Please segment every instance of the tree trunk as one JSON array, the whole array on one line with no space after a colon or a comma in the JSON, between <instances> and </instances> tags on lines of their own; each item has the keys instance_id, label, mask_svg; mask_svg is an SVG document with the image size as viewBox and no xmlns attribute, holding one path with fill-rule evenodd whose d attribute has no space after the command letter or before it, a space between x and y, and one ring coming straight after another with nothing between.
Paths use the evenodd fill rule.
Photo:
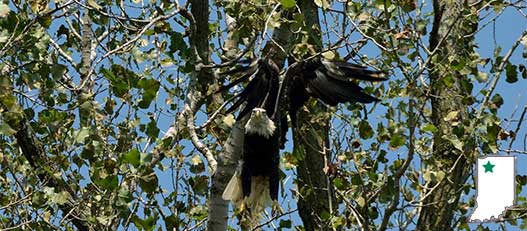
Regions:
<instances>
[{"instance_id":1,"label":"tree trunk","mask_svg":"<svg viewBox=\"0 0 527 231\"><path fill-rule=\"evenodd\" d=\"M208 224L207 231L220 231L227 230L228 212L228 206L230 202L222 199L222 194L228 182L234 173L243 150L244 136L245 131L244 127L247 120L242 120L235 123L227 140L223 146L223 150L218 157L218 168L212 178L210 193ZM275 30L273 34L273 39L285 49L289 47L291 32L287 27L280 27ZM283 67L286 55L280 52L274 52L272 58L275 63L280 67ZM225 44L225 49L234 49L236 42L229 37ZM277 45L269 41L266 45L265 51L269 52L270 50L279 51L279 48L275 47ZM232 23L237 23L230 17L229 22ZM231 54L226 57L230 57L233 55ZM235 29L233 25L231 29Z\"/></svg>"},{"instance_id":2,"label":"tree trunk","mask_svg":"<svg viewBox=\"0 0 527 231\"><path fill-rule=\"evenodd\" d=\"M239 159L243 150L244 136L244 127L246 120L242 120L236 122L232 129L229 137L223 146L223 150L218 157L218 166L217 170L212 177L211 182L210 197L209 202L207 231L220 231L227 230L229 201L222 200L222 194L228 182L234 173Z\"/></svg>"},{"instance_id":3,"label":"tree trunk","mask_svg":"<svg viewBox=\"0 0 527 231\"><path fill-rule=\"evenodd\" d=\"M416 230L453 230L452 223L454 214L458 209L458 204L462 188L468 178L474 157L473 153L474 148L470 139L457 138L464 143L462 150L457 149L453 144L455 139L454 128L464 126L462 121L469 120L467 106L462 103L462 99L471 94L471 90L463 84L467 77L457 71L452 70L450 60L471 60L470 56L474 51L474 40L473 33L477 27L477 16L474 21L470 21L470 17L464 17L470 13L468 3L460 0L452 1L443 1L435 0L433 4L435 13L433 26L430 36L430 51L437 49L434 57L429 65L431 90L432 121L439 131L434 135L433 155L428 167L435 172L444 172L447 179L439 180L433 179L426 183L429 187L422 195L428 195L422 203L423 207L420 211ZM457 118L448 121L444 119L448 114L458 111Z\"/></svg>"},{"instance_id":4,"label":"tree trunk","mask_svg":"<svg viewBox=\"0 0 527 231\"><path fill-rule=\"evenodd\" d=\"M329 143L329 130L330 116L327 115L326 107L317 102L314 106L307 106L308 112L300 110L298 117L298 128L293 130L294 147L294 151L304 157L299 160L297 168L298 176L297 183L301 196L298 201L299 214L303 222L305 230L323 230L328 229L326 218L334 211L335 197L333 193L333 188L327 176L324 171L325 166L329 157L328 149ZM314 2L310 0L299 1L300 8L306 19L306 28L310 37L309 42L316 47L319 52L322 49L320 44L315 40L321 41L318 9ZM314 105L310 103L306 105Z\"/></svg>"}]
</instances>

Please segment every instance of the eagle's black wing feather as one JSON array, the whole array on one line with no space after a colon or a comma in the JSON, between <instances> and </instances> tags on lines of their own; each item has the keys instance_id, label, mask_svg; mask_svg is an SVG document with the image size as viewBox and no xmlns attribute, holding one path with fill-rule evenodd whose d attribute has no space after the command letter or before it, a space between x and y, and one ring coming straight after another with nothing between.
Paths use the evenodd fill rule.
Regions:
<instances>
[{"instance_id":1,"label":"eagle's black wing feather","mask_svg":"<svg viewBox=\"0 0 527 231\"><path fill-rule=\"evenodd\" d=\"M345 81L350 81L353 79L368 81L374 82L387 80L386 77L386 73L372 70L368 70L366 67L341 61L329 61L322 58L319 62L321 66L326 71L324 71L328 76L338 80Z\"/></svg>"},{"instance_id":2,"label":"eagle's black wing feather","mask_svg":"<svg viewBox=\"0 0 527 231\"><path fill-rule=\"evenodd\" d=\"M269 86L269 80L265 78L260 78L260 76L256 76L247 86L242 93L245 93L245 95L239 97L239 101L247 103L242 110L238 115L238 118L242 118L246 115L250 113L255 107L261 107L263 99L267 94Z\"/></svg>"},{"instance_id":3,"label":"eagle's black wing feather","mask_svg":"<svg viewBox=\"0 0 527 231\"><path fill-rule=\"evenodd\" d=\"M242 118L251 112L256 107L264 107L264 103L269 96L271 89L275 83L272 83L272 74L268 67L266 67L264 61L260 61L249 66L245 66L223 73L224 74L235 74L242 73L242 76L227 85L222 87L217 92L223 91L232 87L252 77L253 77L241 93L237 96L237 100L226 110L226 113L230 113L239 108L244 103L246 103L242 110L238 115L238 118Z\"/></svg>"},{"instance_id":4,"label":"eagle's black wing feather","mask_svg":"<svg viewBox=\"0 0 527 231\"><path fill-rule=\"evenodd\" d=\"M223 91L227 90L240 83L247 80L248 79L256 72L258 68L257 65L251 65L247 66L242 66L222 73L219 75L235 75L241 73L242 73L242 76L228 84L219 88L215 93L223 92Z\"/></svg>"},{"instance_id":5,"label":"eagle's black wing feather","mask_svg":"<svg viewBox=\"0 0 527 231\"><path fill-rule=\"evenodd\" d=\"M320 58L316 58L311 60L292 64L286 73L286 76L281 87L280 100L285 101L289 104L281 107L290 114L293 126L296 126L296 112L303 106L310 96L319 99L325 103L333 106L339 103L350 102L369 103L378 101L378 99L365 93L362 88L355 83L354 79L373 82L387 80L385 72L369 70L359 65L338 61L331 61Z\"/></svg>"},{"instance_id":6,"label":"eagle's black wing feather","mask_svg":"<svg viewBox=\"0 0 527 231\"><path fill-rule=\"evenodd\" d=\"M250 81L241 93L237 96L238 98L234 104L226 110L226 113L230 113L237 109L240 106L245 102L246 102L247 96L248 98L250 94L254 94L254 89L258 89L259 84L260 86L260 82L256 81L252 80L254 81Z\"/></svg>"},{"instance_id":7,"label":"eagle's black wing feather","mask_svg":"<svg viewBox=\"0 0 527 231\"><path fill-rule=\"evenodd\" d=\"M379 100L363 92L363 88L352 82L346 81L337 80L330 77L326 73L316 70L316 77L308 81L306 87L309 93L313 96L322 100L323 102L332 106L335 106L339 103L349 102L370 103Z\"/></svg>"}]
</instances>

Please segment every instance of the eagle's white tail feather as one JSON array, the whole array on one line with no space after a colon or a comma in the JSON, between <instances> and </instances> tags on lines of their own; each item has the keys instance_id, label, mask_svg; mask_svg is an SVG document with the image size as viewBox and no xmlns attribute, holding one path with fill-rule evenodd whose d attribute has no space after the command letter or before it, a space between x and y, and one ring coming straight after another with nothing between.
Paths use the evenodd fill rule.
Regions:
<instances>
[{"instance_id":1,"label":"eagle's white tail feather","mask_svg":"<svg viewBox=\"0 0 527 231\"><path fill-rule=\"evenodd\" d=\"M237 169L232 177L229 181L222 195L222 199L225 200L229 200L233 203L235 207L239 207L241 202L242 202L243 197L243 193L241 175L241 168L243 164L243 161L240 161L240 162Z\"/></svg>"},{"instance_id":2,"label":"eagle's white tail feather","mask_svg":"<svg viewBox=\"0 0 527 231\"><path fill-rule=\"evenodd\" d=\"M267 207L271 205L272 200L270 196L269 187L269 178L262 176L253 176L251 180L251 192L249 196L245 200L245 204L246 202L248 208L250 208L253 214L258 214L262 212Z\"/></svg>"},{"instance_id":3,"label":"eagle's white tail feather","mask_svg":"<svg viewBox=\"0 0 527 231\"><path fill-rule=\"evenodd\" d=\"M225 189L222 195L222 199L225 200L229 200L233 203L235 207L238 207L242 200L243 195L242 191L242 187L241 178L239 175L235 174L230 180Z\"/></svg>"}]
</instances>

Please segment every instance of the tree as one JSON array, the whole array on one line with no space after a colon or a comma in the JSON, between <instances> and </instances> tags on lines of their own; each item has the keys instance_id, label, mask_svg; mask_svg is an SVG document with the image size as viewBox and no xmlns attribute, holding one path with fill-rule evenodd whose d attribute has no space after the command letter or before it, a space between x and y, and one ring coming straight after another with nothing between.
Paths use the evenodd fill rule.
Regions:
<instances>
[{"instance_id":1,"label":"tree","mask_svg":"<svg viewBox=\"0 0 527 231\"><path fill-rule=\"evenodd\" d=\"M524 120L527 109L525 98L518 98L527 73L521 54L526 58L527 34L521 27L503 30L511 20L524 20L525 1L332 1L326 0L214 1L72 1L3 1L0 8L0 229L62 229L95 230L138 229L189 230L207 228L211 230L237 229L243 223L221 195L237 164L243 145L243 121L235 122L233 114L223 114L235 91L215 94L221 85L237 78L220 74L237 67L241 61L268 55L285 71L292 63L318 56L352 62L390 73L390 80L386 84L363 85L367 92L381 98L381 102L372 105L346 104L333 108L312 99L299 113L299 126L292 129L292 137L281 159L284 174L280 204L283 210L264 214L260 224L249 224L254 228L321 230L340 229L383 230L391 229L429 230L525 228L525 197L521 190L527 179L521 172L517 176L517 207L505 214L500 225L481 223L469 225L467 219L475 205L473 167L478 156L498 153L527 154Z\"/></svg>"}]
</instances>

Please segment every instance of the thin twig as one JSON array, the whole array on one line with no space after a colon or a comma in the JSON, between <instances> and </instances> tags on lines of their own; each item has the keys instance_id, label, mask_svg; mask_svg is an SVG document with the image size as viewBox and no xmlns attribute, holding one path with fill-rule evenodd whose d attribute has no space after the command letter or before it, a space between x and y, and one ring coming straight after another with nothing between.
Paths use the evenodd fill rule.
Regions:
<instances>
[{"instance_id":1,"label":"thin twig","mask_svg":"<svg viewBox=\"0 0 527 231\"><path fill-rule=\"evenodd\" d=\"M524 37L527 36L527 31L524 31L520 37L516 40L512 47L511 47L503 58L496 71L494 74L493 79L489 88L486 93L483 101L476 115L476 121L479 121L482 113L483 111L486 107L486 105L490 99L490 97L495 89L499 80L504 69L505 65L511 57L514 52L521 42Z\"/></svg>"},{"instance_id":2,"label":"thin twig","mask_svg":"<svg viewBox=\"0 0 527 231\"><path fill-rule=\"evenodd\" d=\"M52 45L62 57L66 59L70 64L75 65L77 65L76 64L72 58L71 56L64 52L60 46L51 38L50 37L50 42Z\"/></svg>"},{"instance_id":3,"label":"thin twig","mask_svg":"<svg viewBox=\"0 0 527 231\"><path fill-rule=\"evenodd\" d=\"M508 149L511 150L513 144L516 139L518 133L521 127L521 125L523 121L527 111L527 104L526 106L525 104L524 109L521 115L516 128L513 134L511 141L510 141Z\"/></svg>"},{"instance_id":4,"label":"thin twig","mask_svg":"<svg viewBox=\"0 0 527 231\"><path fill-rule=\"evenodd\" d=\"M280 218L284 216L288 215L297 211L298 211L298 207L297 209L291 210L281 214L275 216L271 218L267 221L256 226L251 229L251 231L253 231L257 230L262 227L266 225L271 223L271 222Z\"/></svg>"},{"instance_id":5,"label":"thin twig","mask_svg":"<svg viewBox=\"0 0 527 231\"><path fill-rule=\"evenodd\" d=\"M240 95L242 93L239 93L225 101L209 118L206 122L196 128L197 130L201 130L207 127L216 117L222 111L225 106Z\"/></svg>"}]
</instances>

